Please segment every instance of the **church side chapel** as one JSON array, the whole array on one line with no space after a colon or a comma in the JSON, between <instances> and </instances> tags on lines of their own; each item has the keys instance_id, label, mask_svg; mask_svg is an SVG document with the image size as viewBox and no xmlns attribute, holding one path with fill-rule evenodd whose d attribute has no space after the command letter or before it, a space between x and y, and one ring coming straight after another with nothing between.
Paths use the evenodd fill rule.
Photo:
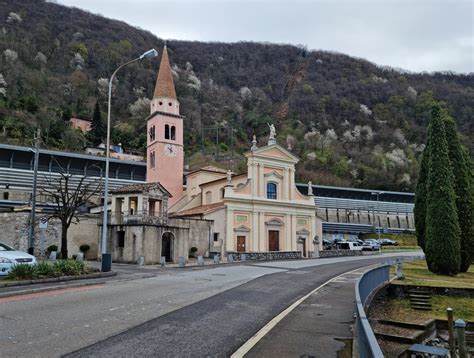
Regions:
<instances>
[{"instance_id":1,"label":"church side chapel","mask_svg":"<svg viewBox=\"0 0 474 358\"><path fill-rule=\"evenodd\" d=\"M187 187L183 186L184 151L183 144L183 117L179 113L179 104L176 94L166 45L163 51L154 94L151 104L151 113L147 119L147 183L120 188L112 192L112 218L109 224L111 237L109 248L115 262L136 262L141 255L145 258L145 263L158 263L163 255L169 262L177 262L179 256L188 258L190 247L197 247L197 255L210 256L217 253L224 257L231 253L238 257L244 253L250 258L278 258L317 257L322 247L322 221L317 217L311 183L308 183L308 196L298 192L295 181L295 165L300 159L276 143L276 129L271 123L268 145L258 148L255 135L250 149L245 155L247 159L247 172L238 174L208 165L185 176Z\"/></svg>"}]
</instances>

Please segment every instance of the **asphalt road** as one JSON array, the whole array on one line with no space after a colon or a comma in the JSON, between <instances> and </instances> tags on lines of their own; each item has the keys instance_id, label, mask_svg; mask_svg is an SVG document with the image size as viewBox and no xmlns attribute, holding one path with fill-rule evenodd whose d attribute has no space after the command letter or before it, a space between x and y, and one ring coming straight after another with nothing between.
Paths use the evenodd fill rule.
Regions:
<instances>
[{"instance_id":1,"label":"asphalt road","mask_svg":"<svg viewBox=\"0 0 474 358\"><path fill-rule=\"evenodd\" d=\"M383 256L376 258L365 257L295 261L223 266L199 270L179 270L161 271L155 277L130 279L93 286L0 299L0 356L55 357L70 353L74 357L112 356L116 357L147 356L173 357L178 356L227 356L234 351L268 321L298 298L332 277L349 270L383 260Z\"/></svg>"},{"instance_id":2,"label":"asphalt road","mask_svg":"<svg viewBox=\"0 0 474 358\"><path fill-rule=\"evenodd\" d=\"M68 355L68 357L128 357L132 356L149 357L228 357L270 320L297 299L333 277L348 271L382 261L381 257L372 259L344 261L320 266L310 266L315 261L265 263L267 267L271 266L277 269L285 268L287 271L264 275L251 281L147 322L120 334Z\"/></svg>"}]
</instances>

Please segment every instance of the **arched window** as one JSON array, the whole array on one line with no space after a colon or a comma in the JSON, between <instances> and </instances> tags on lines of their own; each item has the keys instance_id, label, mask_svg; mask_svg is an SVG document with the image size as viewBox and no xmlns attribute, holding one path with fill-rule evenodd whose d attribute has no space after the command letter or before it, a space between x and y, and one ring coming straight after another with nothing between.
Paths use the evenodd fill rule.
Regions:
<instances>
[{"instance_id":1,"label":"arched window","mask_svg":"<svg viewBox=\"0 0 474 358\"><path fill-rule=\"evenodd\" d=\"M176 138L176 128L175 126L171 126L171 140L175 140Z\"/></svg>"},{"instance_id":2,"label":"arched window","mask_svg":"<svg viewBox=\"0 0 474 358\"><path fill-rule=\"evenodd\" d=\"M270 199L277 199L277 184L270 182L268 183L267 184L267 198Z\"/></svg>"},{"instance_id":3,"label":"arched window","mask_svg":"<svg viewBox=\"0 0 474 358\"><path fill-rule=\"evenodd\" d=\"M167 123L165 126L165 139L170 139L170 128L168 127L170 127Z\"/></svg>"},{"instance_id":4,"label":"arched window","mask_svg":"<svg viewBox=\"0 0 474 358\"><path fill-rule=\"evenodd\" d=\"M211 191L207 191L205 194L206 203L204 204L210 204L212 201L212 193Z\"/></svg>"}]
</instances>

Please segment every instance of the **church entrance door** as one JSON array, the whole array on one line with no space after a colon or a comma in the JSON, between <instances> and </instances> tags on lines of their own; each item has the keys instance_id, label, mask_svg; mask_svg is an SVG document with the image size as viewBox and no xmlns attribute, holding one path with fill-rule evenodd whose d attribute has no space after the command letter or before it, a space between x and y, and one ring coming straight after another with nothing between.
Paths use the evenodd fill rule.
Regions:
<instances>
[{"instance_id":1,"label":"church entrance door","mask_svg":"<svg viewBox=\"0 0 474 358\"><path fill-rule=\"evenodd\" d=\"M237 252L245 252L246 249L245 244L245 236L237 236Z\"/></svg>"},{"instance_id":2,"label":"church entrance door","mask_svg":"<svg viewBox=\"0 0 474 358\"><path fill-rule=\"evenodd\" d=\"M275 230L270 230L268 231L269 239L269 251L279 251L279 231Z\"/></svg>"},{"instance_id":3,"label":"church entrance door","mask_svg":"<svg viewBox=\"0 0 474 358\"><path fill-rule=\"evenodd\" d=\"M161 251L161 256L163 256L166 258L166 262L171 262L173 261L172 252L172 248L173 244L174 236L173 234L169 232L165 232L162 236Z\"/></svg>"}]
</instances>

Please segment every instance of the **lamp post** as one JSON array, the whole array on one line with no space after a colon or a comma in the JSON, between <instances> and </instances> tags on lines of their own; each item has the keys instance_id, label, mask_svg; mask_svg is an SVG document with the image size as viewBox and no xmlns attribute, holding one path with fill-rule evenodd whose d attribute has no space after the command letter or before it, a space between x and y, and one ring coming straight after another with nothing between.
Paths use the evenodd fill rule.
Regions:
<instances>
[{"instance_id":1,"label":"lamp post","mask_svg":"<svg viewBox=\"0 0 474 358\"><path fill-rule=\"evenodd\" d=\"M147 58L147 59L156 57L158 53L155 49L151 49L142 54L141 56L125 63L119 66L113 73L109 80L108 99L107 133L106 144L106 163L104 187L103 204L102 236L101 237L101 252L102 256L101 269L104 273L111 270L111 254L107 254L107 225L108 197L109 175L109 163L110 141L111 104L112 88L113 79L120 69L134 62Z\"/></svg>"},{"instance_id":2,"label":"lamp post","mask_svg":"<svg viewBox=\"0 0 474 358\"><path fill-rule=\"evenodd\" d=\"M371 192L371 195L376 195L377 197L377 211L378 215L377 215L380 225L380 216L379 209L380 211L379 204L379 195L383 194L385 192L383 191L379 191L377 192ZM380 228L377 229L378 237L379 242L380 240ZM374 217L374 225L375 223L375 215Z\"/></svg>"}]
</instances>

